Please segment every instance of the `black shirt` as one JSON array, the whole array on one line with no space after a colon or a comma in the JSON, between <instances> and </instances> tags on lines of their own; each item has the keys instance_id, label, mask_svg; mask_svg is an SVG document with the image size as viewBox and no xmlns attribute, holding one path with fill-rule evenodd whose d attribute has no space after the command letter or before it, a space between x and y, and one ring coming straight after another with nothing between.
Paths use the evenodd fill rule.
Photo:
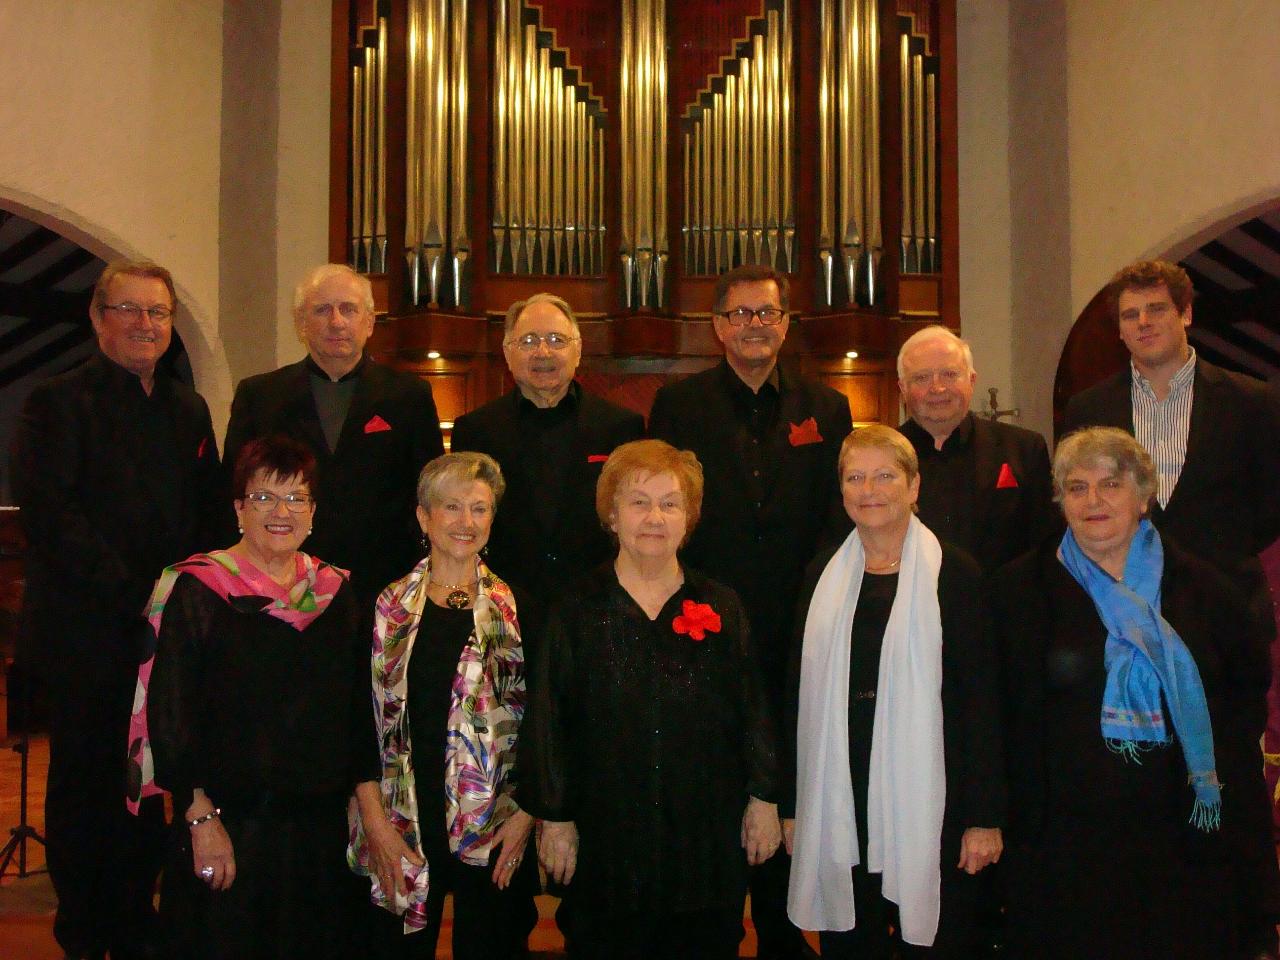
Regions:
<instances>
[{"instance_id":1,"label":"black shirt","mask_svg":"<svg viewBox=\"0 0 1280 960\"><path fill-rule=\"evenodd\" d=\"M899 428L912 444L918 456L921 481L918 504L920 519L940 540L951 543L973 554L975 546L974 539L982 533L974 530L976 471L972 416L970 412L945 440L940 450L936 449L934 438L914 420L908 420Z\"/></svg>"},{"instance_id":2,"label":"black shirt","mask_svg":"<svg viewBox=\"0 0 1280 960\"><path fill-rule=\"evenodd\" d=\"M522 453L534 476L534 489L539 492L533 497L533 515L538 531L548 539L560 520L562 498L551 494L563 490L575 445L581 388L575 381L571 383L568 391L555 406L542 409L521 394L516 402Z\"/></svg>"},{"instance_id":3,"label":"black shirt","mask_svg":"<svg viewBox=\"0 0 1280 960\"><path fill-rule=\"evenodd\" d=\"M769 442L770 436L776 428L781 406L778 372L776 366L758 391L754 391L735 374L726 378L727 388L736 417L734 444L738 455L745 465L750 499L759 508L762 504L766 492L775 481L777 474L777 457Z\"/></svg>"},{"instance_id":4,"label":"black shirt","mask_svg":"<svg viewBox=\"0 0 1280 960\"><path fill-rule=\"evenodd\" d=\"M305 360L311 392L327 445L330 452L335 450L344 425L359 378L366 364L364 355L353 369L335 381L309 356Z\"/></svg>"},{"instance_id":5,"label":"black shirt","mask_svg":"<svg viewBox=\"0 0 1280 960\"><path fill-rule=\"evenodd\" d=\"M855 812L862 862L866 863L867 811L871 749L883 638L896 593L899 578L897 572L884 575L866 574L863 578L851 627L849 711L849 755Z\"/></svg>"}]
</instances>

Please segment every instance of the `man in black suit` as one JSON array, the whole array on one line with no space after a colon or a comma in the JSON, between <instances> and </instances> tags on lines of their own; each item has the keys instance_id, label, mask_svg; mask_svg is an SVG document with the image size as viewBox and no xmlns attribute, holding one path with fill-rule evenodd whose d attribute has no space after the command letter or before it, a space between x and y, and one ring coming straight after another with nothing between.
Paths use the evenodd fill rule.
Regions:
<instances>
[{"instance_id":1,"label":"man in black suit","mask_svg":"<svg viewBox=\"0 0 1280 960\"><path fill-rule=\"evenodd\" d=\"M13 486L28 539L21 656L47 682L52 705L46 820L48 867L59 900L53 934L69 957L145 957L154 946L151 902L162 856L163 808L157 797L145 802L139 818L124 808L126 741L151 589L164 567L218 544L211 542L220 511L220 468L208 408L203 398L156 363L170 345L176 296L169 271L142 260L109 263L96 284L89 313L101 352L75 370L47 380L31 392L17 426L12 453Z\"/></svg>"},{"instance_id":2,"label":"man in black suit","mask_svg":"<svg viewBox=\"0 0 1280 960\"><path fill-rule=\"evenodd\" d=\"M1097 425L1118 427L1132 433L1151 455L1157 467L1158 487L1150 518L1162 534L1221 569L1241 589L1259 623L1273 625L1271 601L1257 554L1280 536L1280 408L1275 391L1259 381L1222 369L1197 356L1186 335L1192 320L1193 287L1185 269L1166 261L1140 261L1123 268L1108 285L1108 298L1116 316L1119 335L1132 359L1127 369L1071 398L1065 414L1065 430ZM1276 948L1275 924L1280 920L1280 885L1274 856L1256 856L1270 849L1270 843L1246 844L1239 853L1238 900L1258 956L1272 956ZM1236 815L1247 819L1254 836L1271 836L1271 816L1261 784L1261 754L1256 759L1258 782L1238 785Z\"/></svg>"},{"instance_id":3,"label":"man in black suit","mask_svg":"<svg viewBox=\"0 0 1280 960\"><path fill-rule=\"evenodd\" d=\"M232 466L242 446L251 439L272 434L285 434L310 446L318 460L314 533L306 541L307 552L351 572L351 586L368 614L381 589L406 573L423 554L415 514L417 477L425 463L443 453L442 435L430 386L418 377L377 364L363 353L374 327L374 303L370 281L343 264L327 264L311 270L294 292L294 318L298 335L309 351L305 360L241 381L234 396L225 447L225 461Z\"/></svg>"},{"instance_id":4,"label":"man in black suit","mask_svg":"<svg viewBox=\"0 0 1280 960\"><path fill-rule=\"evenodd\" d=\"M614 548L598 521L595 508L596 483L605 460L617 445L643 437L643 417L586 392L573 378L581 356L581 336L569 303L545 292L510 306L504 328L504 355L516 386L510 393L456 419L451 449L478 451L492 456L501 466L507 487L496 514L488 550L488 563L497 575L531 591L543 603L549 603L573 578L613 556Z\"/></svg>"},{"instance_id":5,"label":"man in black suit","mask_svg":"<svg viewBox=\"0 0 1280 960\"><path fill-rule=\"evenodd\" d=\"M715 285L714 330L726 350L723 364L660 389L654 401L649 423L650 435L696 453L705 471L703 517L681 556L690 566L735 589L744 602L776 717L781 717L795 606L802 573L824 537L846 533L850 524L842 508L837 475L838 448L852 429L849 405L841 394L822 384L797 377L778 366L778 354L788 331L789 284L786 276L766 267L747 265L722 274ZM810 955L798 930L791 925L785 913L789 859L782 851L752 872L752 914L760 945L759 957L794 957Z\"/></svg>"},{"instance_id":6,"label":"man in black suit","mask_svg":"<svg viewBox=\"0 0 1280 960\"><path fill-rule=\"evenodd\" d=\"M1047 446L1041 435L1017 426L975 417L970 409L976 377L969 345L946 327L934 324L919 331L902 344L897 361L899 389L909 418L898 428L912 443L918 455L921 479L919 518L941 539L968 551L988 573L1026 551L1059 526L1059 514L1052 500L1052 483Z\"/></svg>"}]
</instances>

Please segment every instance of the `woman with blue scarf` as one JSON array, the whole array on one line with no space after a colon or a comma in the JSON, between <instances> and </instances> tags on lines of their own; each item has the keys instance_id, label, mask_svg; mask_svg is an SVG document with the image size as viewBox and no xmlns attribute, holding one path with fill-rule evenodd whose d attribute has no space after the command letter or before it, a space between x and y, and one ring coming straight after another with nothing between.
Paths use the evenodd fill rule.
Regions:
<instances>
[{"instance_id":1,"label":"woman with blue scarf","mask_svg":"<svg viewBox=\"0 0 1280 960\"><path fill-rule=\"evenodd\" d=\"M1066 437L1057 448L1054 465L1055 490L1069 528L1060 542L1050 542L1006 567L997 577L994 606L1003 647L1010 807L1006 854L1011 956L1108 960L1254 957L1258 946L1242 943L1226 878L1241 805L1260 784L1258 746L1269 674L1265 653L1233 588L1206 565L1163 540L1147 515L1158 484L1151 457L1129 433L1112 428L1089 428Z\"/></svg>"}]
</instances>

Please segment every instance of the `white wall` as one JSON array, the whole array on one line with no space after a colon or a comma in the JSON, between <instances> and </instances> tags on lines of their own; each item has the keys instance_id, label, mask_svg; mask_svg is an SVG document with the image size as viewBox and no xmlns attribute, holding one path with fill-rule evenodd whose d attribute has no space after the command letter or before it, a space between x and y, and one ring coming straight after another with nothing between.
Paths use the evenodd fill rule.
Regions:
<instances>
[{"instance_id":1,"label":"white wall","mask_svg":"<svg viewBox=\"0 0 1280 960\"><path fill-rule=\"evenodd\" d=\"M217 430L222 431L236 380L300 356L287 310L296 276L327 257L327 225L330 14L329 5L308 0L45 0L0 5L0 37L13 38L0 62L0 204L54 229L108 260L114 256L149 257L172 269L183 306L177 325L192 360L198 388L209 402Z\"/></svg>"},{"instance_id":2,"label":"white wall","mask_svg":"<svg viewBox=\"0 0 1280 960\"><path fill-rule=\"evenodd\" d=\"M1177 256L1280 199L1280 58L1274 54L1280 31L1274 0L1163 0L1158 4L1105 0L958 0L960 94L961 314L965 335L973 340L981 380L1009 378L1012 401L1022 408L1021 424L1049 433L1053 380L1062 346L1077 315L1116 269L1139 256Z\"/></svg>"}]
</instances>

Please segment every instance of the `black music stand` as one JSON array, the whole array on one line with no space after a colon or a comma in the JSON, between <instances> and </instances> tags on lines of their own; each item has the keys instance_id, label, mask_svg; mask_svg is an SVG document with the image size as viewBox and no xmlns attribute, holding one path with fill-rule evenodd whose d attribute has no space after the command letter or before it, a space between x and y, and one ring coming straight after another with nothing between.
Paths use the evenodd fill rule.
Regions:
<instances>
[{"instance_id":1,"label":"black music stand","mask_svg":"<svg viewBox=\"0 0 1280 960\"><path fill-rule=\"evenodd\" d=\"M17 862L17 878L22 879L40 873L47 872L47 867L37 870L27 870L27 841L32 840L46 847L46 841L28 822L28 786L32 687L35 679L26 671L22 670L21 690L19 698L21 731L19 738L10 748L20 755L19 812L19 824L10 830L11 837L0 851L0 879L4 876L16 854Z\"/></svg>"}]
</instances>

